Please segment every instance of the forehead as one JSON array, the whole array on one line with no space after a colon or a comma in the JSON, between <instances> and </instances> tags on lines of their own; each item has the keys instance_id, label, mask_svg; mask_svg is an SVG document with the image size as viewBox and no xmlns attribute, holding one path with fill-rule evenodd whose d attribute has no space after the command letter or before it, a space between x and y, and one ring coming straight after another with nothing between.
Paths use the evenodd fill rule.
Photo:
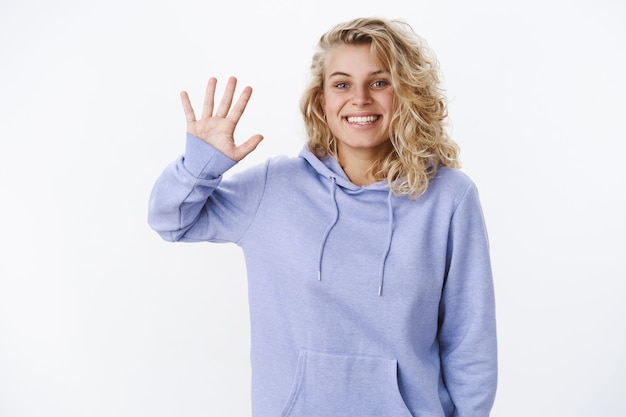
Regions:
<instances>
[{"instance_id":1,"label":"forehead","mask_svg":"<svg viewBox=\"0 0 626 417\"><path fill-rule=\"evenodd\" d=\"M377 57L372 53L370 44L354 45L344 44L335 47L329 51L325 64L325 73L327 77L337 73L341 73L345 75L355 76L377 72L385 71Z\"/></svg>"}]
</instances>

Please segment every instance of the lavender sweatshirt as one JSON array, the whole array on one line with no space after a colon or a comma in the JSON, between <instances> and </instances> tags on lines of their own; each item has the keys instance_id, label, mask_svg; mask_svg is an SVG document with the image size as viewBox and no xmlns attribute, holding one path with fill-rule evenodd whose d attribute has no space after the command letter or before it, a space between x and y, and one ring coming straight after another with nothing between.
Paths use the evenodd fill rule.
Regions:
<instances>
[{"instance_id":1,"label":"lavender sweatshirt","mask_svg":"<svg viewBox=\"0 0 626 417\"><path fill-rule=\"evenodd\" d=\"M334 158L319 159L305 148L297 158L278 157L223 179L223 174L236 163L198 138L188 135L186 153L165 170L155 185L150 198L149 225L168 241L234 242L243 249L248 273L251 332L252 397L253 417L345 417L487 417L494 401L497 374L494 296L487 235L476 187L466 175L455 169L440 168L423 196L415 200L393 195L385 181L362 187L352 184ZM209 279L228 279L216 272Z\"/></svg>"}]
</instances>

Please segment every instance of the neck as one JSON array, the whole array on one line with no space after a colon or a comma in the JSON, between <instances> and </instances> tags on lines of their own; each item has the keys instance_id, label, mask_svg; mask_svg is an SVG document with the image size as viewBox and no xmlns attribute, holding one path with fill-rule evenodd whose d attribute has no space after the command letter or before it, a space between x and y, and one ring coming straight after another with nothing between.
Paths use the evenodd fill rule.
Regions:
<instances>
[{"instance_id":1,"label":"neck","mask_svg":"<svg viewBox=\"0 0 626 417\"><path fill-rule=\"evenodd\" d=\"M389 146L382 147L379 149L363 149L361 150L342 146L338 146L338 162L352 183L359 186L366 186L378 181L379 179L375 178L370 170L374 163L384 157L389 151Z\"/></svg>"}]
</instances>

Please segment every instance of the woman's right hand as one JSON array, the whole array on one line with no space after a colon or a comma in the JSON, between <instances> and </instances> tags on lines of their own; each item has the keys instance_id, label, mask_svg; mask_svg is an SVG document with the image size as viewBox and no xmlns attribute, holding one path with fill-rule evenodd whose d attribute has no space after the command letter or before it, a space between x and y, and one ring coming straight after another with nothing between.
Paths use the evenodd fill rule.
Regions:
<instances>
[{"instance_id":1,"label":"woman's right hand","mask_svg":"<svg viewBox=\"0 0 626 417\"><path fill-rule=\"evenodd\" d=\"M252 93L251 87L245 87L235 105L231 108L233 98L237 82L236 78L230 77L228 81L221 102L213 115L215 93L217 81L215 78L210 78L206 89L201 119L197 120L188 95L185 91L181 92L181 101L187 121L187 132L201 139L235 161L239 162L256 148L263 138L260 134L254 135L240 145L235 145L234 132L237 124L244 111Z\"/></svg>"}]
</instances>

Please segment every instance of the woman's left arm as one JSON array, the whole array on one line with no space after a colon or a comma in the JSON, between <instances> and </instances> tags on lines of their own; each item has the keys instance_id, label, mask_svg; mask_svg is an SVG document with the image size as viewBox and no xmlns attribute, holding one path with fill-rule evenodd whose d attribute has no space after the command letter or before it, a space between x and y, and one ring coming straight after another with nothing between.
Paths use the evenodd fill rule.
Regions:
<instances>
[{"instance_id":1,"label":"woman's left arm","mask_svg":"<svg viewBox=\"0 0 626 417\"><path fill-rule=\"evenodd\" d=\"M471 184L460 201L453 215L448 240L447 263L447 274L444 285L440 307L440 317L439 340L443 374L446 385L456 409L455 417L488 417L494 401L497 382L497 349L494 290L487 232L476 186Z\"/></svg>"}]
</instances>

